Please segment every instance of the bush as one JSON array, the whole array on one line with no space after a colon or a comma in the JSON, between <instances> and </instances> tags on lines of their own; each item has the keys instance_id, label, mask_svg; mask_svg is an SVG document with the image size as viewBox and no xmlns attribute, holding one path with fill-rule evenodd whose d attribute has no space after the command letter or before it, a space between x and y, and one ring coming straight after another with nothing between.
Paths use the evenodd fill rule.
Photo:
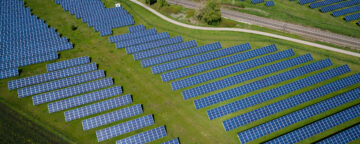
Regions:
<instances>
[{"instance_id":1,"label":"bush","mask_svg":"<svg viewBox=\"0 0 360 144\"><path fill-rule=\"evenodd\" d=\"M214 0L208 0L205 6L206 7L201 8L197 11L196 16L198 19L203 21L207 23L208 24L218 24L221 20L221 14L220 7L221 7L220 3Z\"/></svg>"},{"instance_id":2,"label":"bush","mask_svg":"<svg viewBox=\"0 0 360 144\"><path fill-rule=\"evenodd\" d=\"M77 26L72 25L71 28L72 32L73 31L77 30Z\"/></svg>"},{"instance_id":3,"label":"bush","mask_svg":"<svg viewBox=\"0 0 360 144\"><path fill-rule=\"evenodd\" d=\"M145 3L151 5L157 2L157 0L145 0Z\"/></svg>"},{"instance_id":4,"label":"bush","mask_svg":"<svg viewBox=\"0 0 360 144\"><path fill-rule=\"evenodd\" d=\"M158 0L158 2L156 3L158 3L160 8L167 6L168 6L168 4L166 0Z\"/></svg>"}]
</instances>

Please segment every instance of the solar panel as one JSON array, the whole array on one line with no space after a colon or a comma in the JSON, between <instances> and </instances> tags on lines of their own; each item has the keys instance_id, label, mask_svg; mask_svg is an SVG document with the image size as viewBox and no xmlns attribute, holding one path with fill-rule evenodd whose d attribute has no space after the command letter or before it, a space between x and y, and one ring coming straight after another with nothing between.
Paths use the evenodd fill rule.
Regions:
<instances>
[{"instance_id":1,"label":"solar panel","mask_svg":"<svg viewBox=\"0 0 360 144\"><path fill-rule=\"evenodd\" d=\"M259 80L255 81L251 83L234 88L212 95L196 100L194 102L196 109L198 109L206 107L226 100L234 98L253 91L282 82L288 80L295 78L300 76L332 65L331 61L328 59L320 61L298 68L294 69L275 75Z\"/></svg>"},{"instance_id":2,"label":"solar panel","mask_svg":"<svg viewBox=\"0 0 360 144\"><path fill-rule=\"evenodd\" d=\"M320 11L323 12L329 12L334 10L343 8L355 5L360 4L360 0L349 0L351 1L346 1L332 5L327 6L323 7L320 8Z\"/></svg>"},{"instance_id":3,"label":"solar panel","mask_svg":"<svg viewBox=\"0 0 360 144\"><path fill-rule=\"evenodd\" d=\"M130 33L119 35L109 37L110 42L113 43L126 40L132 39L140 37L142 37L150 35L156 34L157 32L155 28L151 29L149 29L147 30L141 31Z\"/></svg>"},{"instance_id":4,"label":"solar panel","mask_svg":"<svg viewBox=\"0 0 360 144\"><path fill-rule=\"evenodd\" d=\"M104 99L108 98L121 94L123 92L120 86L116 86L114 87L113 87L101 90L86 94L74 97L59 101L48 104L49 113L51 113L67 109L78 106L93 102Z\"/></svg>"},{"instance_id":5,"label":"solar panel","mask_svg":"<svg viewBox=\"0 0 360 144\"><path fill-rule=\"evenodd\" d=\"M346 65L339 67L320 73L307 77L279 87L272 89L266 91L246 98L227 104L207 111L210 120L229 114L240 110L243 109L256 105L275 98L295 91L324 81L340 75L350 72L350 68Z\"/></svg>"},{"instance_id":6,"label":"solar panel","mask_svg":"<svg viewBox=\"0 0 360 144\"><path fill-rule=\"evenodd\" d=\"M265 47L253 50L252 50L238 54L223 58L211 61L196 65L181 69L166 73L160 75L163 81L168 81L191 75L202 72L206 71L220 67L230 64L245 60L256 57L262 55L277 51L277 49L275 45L271 45ZM250 45L248 45L244 47L250 47Z\"/></svg>"},{"instance_id":7,"label":"solar panel","mask_svg":"<svg viewBox=\"0 0 360 144\"><path fill-rule=\"evenodd\" d=\"M154 124L153 116L152 115L149 115L145 116L135 119L110 127L96 131L96 135L99 143L100 142L111 138L118 136L146 127Z\"/></svg>"},{"instance_id":8,"label":"solar panel","mask_svg":"<svg viewBox=\"0 0 360 144\"><path fill-rule=\"evenodd\" d=\"M8 86L10 90L24 87L41 83L54 80L72 76L79 74L88 72L92 71L97 70L97 66L96 63L90 63L92 64L88 64L75 67L61 70L47 73L37 75L29 77L19 79L10 81L8 82Z\"/></svg>"},{"instance_id":9,"label":"solar panel","mask_svg":"<svg viewBox=\"0 0 360 144\"><path fill-rule=\"evenodd\" d=\"M54 63L48 64L46 65L48 73L49 72L54 71L62 69L71 67L79 65L84 64L90 63L90 60L88 56L84 56L82 57L76 58L62 61Z\"/></svg>"},{"instance_id":10,"label":"solar panel","mask_svg":"<svg viewBox=\"0 0 360 144\"><path fill-rule=\"evenodd\" d=\"M148 59L142 60L141 63L143 67L153 66L154 65L163 63L171 61L178 59L184 58L190 56L195 55L214 50L222 48L219 42L218 42L211 45L215 45L213 46L209 46L207 45L189 49L184 50L168 54L150 58Z\"/></svg>"},{"instance_id":11,"label":"solar panel","mask_svg":"<svg viewBox=\"0 0 360 144\"><path fill-rule=\"evenodd\" d=\"M242 132L238 133L238 137L241 143L247 143L256 139L264 136L294 124L322 113L332 109L339 106L360 98L360 88L357 88L357 89L350 91L315 104L281 117L255 127Z\"/></svg>"},{"instance_id":12,"label":"solar panel","mask_svg":"<svg viewBox=\"0 0 360 144\"><path fill-rule=\"evenodd\" d=\"M176 81L171 83L173 90L175 90L187 87L218 78L238 72L258 66L278 60L292 56L295 54L292 49L288 49L290 50L286 50L273 54L272 54L258 58L244 62L237 64L229 66L212 71L197 75L187 78ZM310 56L312 55L308 54L300 57L307 57L311 59L313 58Z\"/></svg>"},{"instance_id":13,"label":"solar panel","mask_svg":"<svg viewBox=\"0 0 360 144\"><path fill-rule=\"evenodd\" d=\"M341 132L334 135L318 142L318 144L346 144L351 142L355 140L360 138L360 132L359 134L360 128L360 124L358 124L354 126Z\"/></svg>"},{"instance_id":14,"label":"solar panel","mask_svg":"<svg viewBox=\"0 0 360 144\"><path fill-rule=\"evenodd\" d=\"M197 44L195 40L193 40L191 41L185 42L172 45L166 46L159 48L152 49L147 51L143 51L138 53L133 54L135 60L139 60L156 56L173 52L181 50L186 49L197 46Z\"/></svg>"},{"instance_id":15,"label":"solar panel","mask_svg":"<svg viewBox=\"0 0 360 144\"><path fill-rule=\"evenodd\" d=\"M75 109L67 111L64 112L65 117L65 121L70 121L84 117L98 113L105 111L122 106L132 103L132 100L131 95L124 95L126 96L122 96L111 99L93 104L85 106Z\"/></svg>"},{"instance_id":16,"label":"solar panel","mask_svg":"<svg viewBox=\"0 0 360 144\"><path fill-rule=\"evenodd\" d=\"M183 59L178 60L163 64L151 67L153 74L161 73L167 71L176 69L194 64L210 60L226 56L236 53L248 50L251 48L249 47L243 47L242 45L238 45L229 48L223 49L221 49L213 51L199 55L194 56ZM210 44L206 46L211 46L211 44Z\"/></svg>"},{"instance_id":17,"label":"solar panel","mask_svg":"<svg viewBox=\"0 0 360 144\"><path fill-rule=\"evenodd\" d=\"M104 78L106 79L102 79L91 82L86 83L70 87L53 91L51 92L41 94L33 96L32 98L33 102L34 105L38 105L44 103L53 101L61 99L68 97L74 96L75 95L84 93L99 89L107 87L113 85L113 81L112 78Z\"/></svg>"},{"instance_id":18,"label":"solar panel","mask_svg":"<svg viewBox=\"0 0 360 144\"><path fill-rule=\"evenodd\" d=\"M123 119L138 115L142 113L143 113L142 107L141 104L139 104L132 106L128 107L118 110L108 113L94 117L87 119L83 120L82 123L83 129L84 131L104 125L112 123L118 121L123 120Z\"/></svg>"},{"instance_id":19,"label":"solar panel","mask_svg":"<svg viewBox=\"0 0 360 144\"><path fill-rule=\"evenodd\" d=\"M163 143L161 144L180 144L179 140L177 139L179 138L174 138L176 139L173 139Z\"/></svg>"},{"instance_id":20,"label":"solar panel","mask_svg":"<svg viewBox=\"0 0 360 144\"><path fill-rule=\"evenodd\" d=\"M138 144L143 143L147 143L163 137L167 136L166 130L164 126L161 126L141 133L128 137L127 138L116 141L116 144L123 144L136 143Z\"/></svg>"},{"instance_id":21,"label":"solar panel","mask_svg":"<svg viewBox=\"0 0 360 144\"><path fill-rule=\"evenodd\" d=\"M145 43L138 45L127 47L125 49L128 55L129 54L135 53L148 50L159 47L169 45L178 43L183 42L183 40L181 36L177 36L177 37L163 39L156 41Z\"/></svg>"},{"instance_id":22,"label":"solar panel","mask_svg":"<svg viewBox=\"0 0 360 144\"><path fill-rule=\"evenodd\" d=\"M240 74L226 78L209 83L193 88L186 90L185 89L182 93L184 99L188 99L204 94L224 88L233 85L263 76L283 70L312 60L311 56L309 57L300 57L286 61L285 61L267 66Z\"/></svg>"},{"instance_id":23,"label":"solar panel","mask_svg":"<svg viewBox=\"0 0 360 144\"><path fill-rule=\"evenodd\" d=\"M99 71L94 71L92 72L79 75L62 79L48 82L37 85L32 86L18 89L18 97L20 98L49 91L58 89L82 83L93 80L105 77L105 74L103 70L97 70Z\"/></svg>"},{"instance_id":24,"label":"solar panel","mask_svg":"<svg viewBox=\"0 0 360 144\"><path fill-rule=\"evenodd\" d=\"M129 32L131 33L145 30L145 27L142 23L141 25L137 25L128 27Z\"/></svg>"},{"instance_id":25,"label":"solar panel","mask_svg":"<svg viewBox=\"0 0 360 144\"><path fill-rule=\"evenodd\" d=\"M227 120L223 121L223 124L227 132L228 131L238 127L249 123L260 119L273 114L277 113L281 111L298 105L306 102L326 95L330 93L341 89L355 84L360 82L360 74L356 74L336 81L316 88L308 91L289 98L280 101L261 108L255 110L235 117Z\"/></svg>"},{"instance_id":26,"label":"solar panel","mask_svg":"<svg viewBox=\"0 0 360 144\"><path fill-rule=\"evenodd\" d=\"M354 6L352 7L346 8L336 11L332 12L332 14L335 18L336 17L348 14L355 12L360 11L360 5L356 5L358 6Z\"/></svg>"},{"instance_id":27,"label":"solar panel","mask_svg":"<svg viewBox=\"0 0 360 144\"><path fill-rule=\"evenodd\" d=\"M336 126L353 119L360 116L360 105L357 105L350 108L330 116L310 124L300 128L296 130L281 136L277 138L267 142L268 143L295 143L303 140L317 134Z\"/></svg>"},{"instance_id":28,"label":"solar panel","mask_svg":"<svg viewBox=\"0 0 360 144\"><path fill-rule=\"evenodd\" d=\"M116 42L116 48L123 48L131 46L140 44L149 42L163 39L168 38L170 37L168 33L169 32L165 32L157 34L144 37L128 40L126 41Z\"/></svg>"},{"instance_id":29,"label":"solar panel","mask_svg":"<svg viewBox=\"0 0 360 144\"><path fill-rule=\"evenodd\" d=\"M0 64L0 70L2 70L14 68L25 66L33 64L35 64L52 60L58 59L58 54L55 52L49 52L51 53L47 53L47 54L34 57L30 57L30 58L14 60L1 63Z\"/></svg>"},{"instance_id":30,"label":"solar panel","mask_svg":"<svg viewBox=\"0 0 360 144\"><path fill-rule=\"evenodd\" d=\"M0 79L6 79L4 78L14 77L19 75L19 72L17 68L11 68L13 69L1 70L0 71Z\"/></svg>"}]
</instances>

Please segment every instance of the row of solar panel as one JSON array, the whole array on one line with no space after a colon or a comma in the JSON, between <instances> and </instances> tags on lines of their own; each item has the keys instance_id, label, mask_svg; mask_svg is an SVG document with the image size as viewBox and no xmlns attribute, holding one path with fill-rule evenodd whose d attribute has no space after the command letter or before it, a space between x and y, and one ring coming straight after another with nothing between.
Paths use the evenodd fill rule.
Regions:
<instances>
[{"instance_id":1,"label":"row of solar panel","mask_svg":"<svg viewBox=\"0 0 360 144\"><path fill-rule=\"evenodd\" d=\"M159 40L163 39L168 38L170 37L168 33L167 32L163 32L163 33L156 34L144 37L136 38L137 39L132 39L124 41L116 42L116 47L119 48L123 48L131 46L140 44L153 41Z\"/></svg>"},{"instance_id":2,"label":"row of solar panel","mask_svg":"<svg viewBox=\"0 0 360 144\"><path fill-rule=\"evenodd\" d=\"M348 7L355 5L360 4L360 0L349 0L351 1L346 1L332 5L327 6L323 7L320 8L320 11L323 12L328 12L343 8Z\"/></svg>"},{"instance_id":3,"label":"row of solar panel","mask_svg":"<svg viewBox=\"0 0 360 144\"><path fill-rule=\"evenodd\" d=\"M183 40L181 36L177 36L177 37L163 39L156 41L154 41L143 44L132 46L126 47L125 49L128 54L136 53L139 52L152 49L155 48L163 46L170 45L178 43L183 42Z\"/></svg>"}]
</instances>

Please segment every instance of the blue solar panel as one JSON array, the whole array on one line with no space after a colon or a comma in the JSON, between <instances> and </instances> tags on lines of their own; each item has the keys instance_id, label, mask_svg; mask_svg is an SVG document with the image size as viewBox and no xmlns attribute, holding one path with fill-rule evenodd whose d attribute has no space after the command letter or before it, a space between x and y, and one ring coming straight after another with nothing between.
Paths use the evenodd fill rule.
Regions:
<instances>
[{"instance_id":1,"label":"blue solar panel","mask_svg":"<svg viewBox=\"0 0 360 144\"><path fill-rule=\"evenodd\" d=\"M44 55L41 55L36 57L32 57L24 59L20 59L4 62L0 63L0 70L2 70L14 68L25 66L33 64L35 64L52 60L58 59L58 54L55 52L51 52Z\"/></svg>"},{"instance_id":2,"label":"blue solar panel","mask_svg":"<svg viewBox=\"0 0 360 144\"><path fill-rule=\"evenodd\" d=\"M290 50L286 50L273 54L272 54L258 58L252 60L237 64L229 66L216 70L212 71L202 74L179 80L171 83L172 88L175 90L187 87L204 82L208 81L228 75L258 66L278 60L292 56L295 54L292 49L288 49ZM308 54L305 56L311 58L311 54Z\"/></svg>"},{"instance_id":3,"label":"blue solar panel","mask_svg":"<svg viewBox=\"0 0 360 144\"><path fill-rule=\"evenodd\" d=\"M296 143L312 136L322 132L336 126L353 119L360 116L360 105L357 105L350 108L330 116L315 122L291 132L281 136L277 138L267 142L268 143Z\"/></svg>"},{"instance_id":4,"label":"blue solar panel","mask_svg":"<svg viewBox=\"0 0 360 144\"><path fill-rule=\"evenodd\" d=\"M345 21L351 21L355 20L360 19L360 11L359 13L355 13L355 14L348 15L344 17Z\"/></svg>"},{"instance_id":5,"label":"blue solar panel","mask_svg":"<svg viewBox=\"0 0 360 144\"><path fill-rule=\"evenodd\" d=\"M48 82L37 85L32 86L18 89L18 97L20 98L28 96L54 90L82 83L93 80L106 77L105 76L105 74L103 70L97 70L99 71L94 71L92 72L79 75L62 79Z\"/></svg>"},{"instance_id":6,"label":"blue solar panel","mask_svg":"<svg viewBox=\"0 0 360 144\"><path fill-rule=\"evenodd\" d=\"M158 40L160 41L155 41L138 45L127 47L125 48L127 53L130 54L143 51L148 50L159 47L169 45L178 43L183 42L183 40L181 36L179 36L175 37L166 39Z\"/></svg>"},{"instance_id":7,"label":"blue solar panel","mask_svg":"<svg viewBox=\"0 0 360 144\"><path fill-rule=\"evenodd\" d=\"M180 144L179 140L177 139L179 138L175 138L175 139L170 140L163 143L161 144Z\"/></svg>"},{"instance_id":8,"label":"blue solar panel","mask_svg":"<svg viewBox=\"0 0 360 144\"><path fill-rule=\"evenodd\" d=\"M264 0L251 0L252 4L255 4L264 2Z\"/></svg>"},{"instance_id":9,"label":"blue solar panel","mask_svg":"<svg viewBox=\"0 0 360 144\"><path fill-rule=\"evenodd\" d=\"M350 68L346 65L320 73L304 78L288 84L260 93L240 100L221 106L207 111L210 120L241 110L264 102L266 101L292 92L309 86L320 82L340 75L350 72Z\"/></svg>"},{"instance_id":10,"label":"blue solar panel","mask_svg":"<svg viewBox=\"0 0 360 144\"><path fill-rule=\"evenodd\" d=\"M148 59L142 60L141 63L143 67L147 67L150 66L167 62L182 58L184 58L190 56L199 54L210 51L214 50L219 49L221 48L221 44L219 42L211 44L214 46L209 46L207 45L189 49L184 50L168 54L150 58Z\"/></svg>"},{"instance_id":11,"label":"blue solar panel","mask_svg":"<svg viewBox=\"0 0 360 144\"><path fill-rule=\"evenodd\" d=\"M113 81L112 78L107 78L105 79L97 80L95 81L82 84L54 91L37 95L32 97L33 103L34 105L38 105L44 103L53 101L76 95L103 88L113 85Z\"/></svg>"},{"instance_id":12,"label":"blue solar panel","mask_svg":"<svg viewBox=\"0 0 360 144\"><path fill-rule=\"evenodd\" d=\"M227 120L223 121L223 125L224 125L226 131L228 131L241 126L260 119L273 114L277 113L281 111L298 105L303 103L317 98L328 94L341 89L352 85L360 82L360 74L356 74L351 76L350 76L331 83L322 86L311 90L300 94L280 101L264 107L258 109L238 116Z\"/></svg>"},{"instance_id":13,"label":"blue solar panel","mask_svg":"<svg viewBox=\"0 0 360 144\"><path fill-rule=\"evenodd\" d=\"M120 86L117 86L109 88L103 90L97 91L90 93L78 96L63 100L55 102L48 104L48 108L50 114L51 113L67 109L78 106L93 102L104 99L108 98L121 94L123 92Z\"/></svg>"},{"instance_id":14,"label":"blue solar panel","mask_svg":"<svg viewBox=\"0 0 360 144\"><path fill-rule=\"evenodd\" d=\"M306 4L311 3L316 1L318 0L299 0L299 4L303 5Z\"/></svg>"},{"instance_id":15,"label":"blue solar panel","mask_svg":"<svg viewBox=\"0 0 360 144\"><path fill-rule=\"evenodd\" d=\"M185 100L186 99L192 98L194 97L214 91L233 85L249 80L279 71L298 65L312 60L311 56L303 56L305 57L300 57L286 61L281 62L257 69L244 73L233 76L213 82L209 83L193 88L186 90L183 91L182 94ZM251 87L251 84L247 85Z\"/></svg>"},{"instance_id":16,"label":"blue solar panel","mask_svg":"<svg viewBox=\"0 0 360 144\"><path fill-rule=\"evenodd\" d=\"M332 15L335 17L344 15L355 12L360 11L360 5L356 5L358 6L348 7L350 8L340 9L342 10L332 12Z\"/></svg>"},{"instance_id":17,"label":"blue solar panel","mask_svg":"<svg viewBox=\"0 0 360 144\"><path fill-rule=\"evenodd\" d=\"M167 71L183 67L198 63L206 61L213 59L222 57L236 53L248 50L251 48L249 47L244 47L241 45L237 45L239 46L236 46L224 49L220 49L215 51L213 51L199 55L194 56L183 59L178 60L163 64L151 67L153 74L161 73ZM211 46L211 45L212 44L208 45Z\"/></svg>"},{"instance_id":18,"label":"blue solar panel","mask_svg":"<svg viewBox=\"0 0 360 144\"><path fill-rule=\"evenodd\" d=\"M163 47L149 50L148 51L144 51L137 53L133 54L135 60L139 60L156 56L160 55L177 51L190 48L192 47L196 47L197 45L196 41L194 40L186 42L176 44Z\"/></svg>"},{"instance_id":19,"label":"blue solar panel","mask_svg":"<svg viewBox=\"0 0 360 144\"><path fill-rule=\"evenodd\" d=\"M111 123L122 120L123 119L138 115L142 113L143 113L142 107L141 104L139 104L132 106L128 107L118 110L108 113L94 117L87 119L83 120L82 122L83 130L88 130L94 128Z\"/></svg>"},{"instance_id":20,"label":"blue solar panel","mask_svg":"<svg viewBox=\"0 0 360 144\"><path fill-rule=\"evenodd\" d=\"M170 37L168 33L169 32L165 32L157 34L144 37L128 40L126 41L116 42L116 48L123 48L131 46L140 44L149 42L163 39L168 38Z\"/></svg>"},{"instance_id":21,"label":"blue solar panel","mask_svg":"<svg viewBox=\"0 0 360 144\"><path fill-rule=\"evenodd\" d=\"M11 77L18 76L19 74L19 72L17 68L11 68L13 69L1 70L0 71L0 79L3 79Z\"/></svg>"},{"instance_id":22,"label":"blue solar panel","mask_svg":"<svg viewBox=\"0 0 360 144\"><path fill-rule=\"evenodd\" d=\"M82 107L64 112L65 118L66 122L70 121L84 117L98 113L112 109L122 106L132 103L132 100L131 95L124 95L126 96L122 96L111 99L93 104Z\"/></svg>"},{"instance_id":23,"label":"blue solar panel","mask_svg":"<svg viewBox=\"0 0 360 144\"><path fill-rule=\"evenodd\" d=\"M323 1L312 3L308 6L311 8L316 8L324 6L335 3L337 3L345 0L325 0Z\"/></svg>"},{"instance_id":24,"label":"blue solar panel","mask_svg":"<svg viewBox=\"0 0 360 144\"><path fill-rule=\"evenodd\" d=\"M274 1L266 1L265 4L267 7L274 6L275 5Z\"/></svg>"},{"instance_id":25,"label":"blue solar panel","mask_svg":"<svg viewBox=\"0 0 360 144\"><path fill-rule=\"evenodd\" d=\"M334 135L318 142L318 144L347 144L355 140L360 138L360 124L358 124L354 126L341 132Z\"/></svg>"},{"instance_id":26,"label":"blue solar panel","mask_svg":"<svg viewBox=\"0 0 360 144\"><path fill-rule=\"evenodd\" d=\"M129 32L132 33L145 30L145 27L142 23L141 25L137 25L128 27Z\"/></svg>"},{"instance_id":27,"label":"blue solar panel","mask_svg":"<svg viewBox=\"0 0 360 144\"><path fill-rule=\"evenodd\" d=\"M127 138L116 141L116 144L134 144L147 143L163 137L167 136L166 130L164 126L161 126L141 133L128 137Z\"/></svg>"},{"instance_id":28,"label":"blue solar panel","mask_svg":"<svg viewBox=\"0 0 360 144\"><path fill-rule=\"evenodd\" d=\"M348 7L354 5L360 4L360 0L349 0L351 1L347 1L339 3L336 4L323 7L320 8L320 11L323 12L327 12L332 11L338 9L345 8L343 7Z\"/></svg>"},{"instance_id":29,"label":"blue solar panel","mask_svg":"<svg viewBox=\"0 0 360 144\"><path fill-rule=\"evenodd\" d=\"M220 67L241 61L252 58L262 55L277 51L277 49L275 45L271 45L265 47L245 52L227 57L215 60L200 64L185 68L170 72L162 74L161 77L164 81L168 81L187 76L202 72ZM244 45L245 47L249 46L250 48L250 45Z\"/></svg>"},{"instance_id":30,"label":"blue solar panel","mask_svg":"<svg viewBox=\"0 0 360 144\"><path fill-rule=\"evenodd\" d=\"M276 75L259 80L248 84L244 85L228 90L212 95L196 100L194 102L196 109L198 109L206 107L226 100L234 98L253 91L272 85L303 75L332 65L331 61L328 59L320 61L305 66L287 71Z\"/></svg>"},{"instance_id":31,"label":"blue solar panel","mask_svg":"<svg viewBox=\"0 0 360 144\"><path fill-rule=\"evenodd\" d=\"M46 65L48 73L49 72L54 71L67 68L72 67L83 64L90 63L90 60L88 56L83 56L85 57L73 58L75 59L66 60L54 63L48 64Z\"/></svg>"},{"instance_id":32,"label":"blue solar panel","mask_svg":"<svg viewBox=\"0 0 360 144\"><path fill-rule=\"evenodd\" d=\"M238 137L241 143L247 143L256 139L284 128L304 120L332 109L339 106L360 98L360 88L356 89L339 95L302 109L281 117L260 125L256 127L249 129L240 133L238 133Z\"/></svg>"},{"instance_id":33,"label":"blue solar panel","mask_svg":"<svg viewBox=\"0 0 360 144\"><path fill-rule=\"evenodd\" d=\"M54 80L63 78L76 75L79 74L92 71L97 70L97 66L96 63L90 63L92 64L88 64L75 67L61 70L47 73L42 74L24 78L19 79L10 81L8 82L8 86L10 90L24 87L41 83Z\"/></svg>"},{"instance_id":34,"label":"blue solar panel","mask_svg":"<svg viewBox=\"0 0 360 144\"><path fill-rule=\"evenodd\" d=\"M96 131L96 135L99 143L100 142L111 138L118 136L146 127L154 124L153 116L152 115L149 115L128 121L114 126L103 129Z\"/></svg>"},{"instance_id":35,"label":"blue solar panel","mask_svg":"<svg viewBox=\"0 0 360 144\"><path fill-rule=\"evenodd\" d=\"M154 28L152 29L141 31L130 33L119 35L109 37L110 42L113 43L126 40L132 39L140 37L148 36L149 35L153 35L157 33L156 29Z\"/></svg>"}]
</instances>

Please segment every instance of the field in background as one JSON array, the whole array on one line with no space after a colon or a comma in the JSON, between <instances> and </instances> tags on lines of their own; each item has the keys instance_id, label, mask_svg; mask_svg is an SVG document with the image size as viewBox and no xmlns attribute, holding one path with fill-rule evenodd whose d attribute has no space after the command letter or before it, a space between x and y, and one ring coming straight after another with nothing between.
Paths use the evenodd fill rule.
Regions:
<instances>
[{"instance_id":1,"label":"field in background","mask_svg":"<svg viewBox=\"0 0 360 144\"><path fill-rule=\"evenodd\" d=\"M179 91L172 91L169 83L163 83L158 75L152 75L150 68L143 69L138 61L135 62L131 55L127 55L124 49L116 49L114 44L110 44L107 37L102 37L91 28L66 12L52 0L26 0L27 5L32 9L34 14L43 19L52 27L56 28L58 32L70 39L73 44L75 44L74 49L60 53L60 59L56 61L87 55L92 58L92 62L96 62L99 66L99 69L105 69L107 77L113 77L116 85L121 85L124 90L124 94L132 93L135 104L139 103L143 104L145 114L154 113L156 125L144 129L149 129L161 125L166 125L169 137L180 137L181 143L238 143L236 133L243 128L233 130L229 132L225 132L221 123L224 120L239 114L239 113L228 115L218 119L209 121L205 111L209 108L200 110L195 110L192 99L184 101ZM185 41L192 40L196 40L198 45L202 45L220 41L224 48L243 43L250 42L253 49L258 48L275 43L280 51L281 50L293 48L297 55L302 55L310 52L316 60L320 60L330 57L336 66L348 64L352 70L352 74L360 71L360 58L352 57L303 45L266 37L248 34L233 32L218 32L193 30L180 27L166 22L145 10L139 6L127 1L120 1L125 9L127 9L134 17L136 24L143 24L148 28L155 28L160 32L168 32L173 36L182 36ZM20 110L43 124L50 131L58 131L57 135L78 143L97 143L95 131L110 125L83 132L81 125L81 120L77 120L67 123L64 120L63 112L58 112L54 114L48 114L47 105L33 106L30 97L19 99L16 92L7 90L7 81L15 79L15 78L0 80L1 102L10 105L15 109ZM45 72L45 63L22 67L21 77L26 77ZM114 34L120 34L127 33L127 27L114 29ZM132 133L117 137L102 143L114 143L116 140L134 134ZM113 7L117 0L103 0L108 7ZM27 124L25 120L16 124L23 126ZM13 130L20 133L24 132L18 128ZM73 31L71 26L76 26L77 30ZM265 89L248 94L258 93L267 89ZM335 78L325 82L333 81L339 78ZM113 125L120 123L120 121L112 124ZM285 81L288 83L295 80ZM253 80L245 82L246 84ZM219 105L215 105L211 107L212 108ZM155 141L158 142L165 140Z\"/></svg>"}]
</instances>

